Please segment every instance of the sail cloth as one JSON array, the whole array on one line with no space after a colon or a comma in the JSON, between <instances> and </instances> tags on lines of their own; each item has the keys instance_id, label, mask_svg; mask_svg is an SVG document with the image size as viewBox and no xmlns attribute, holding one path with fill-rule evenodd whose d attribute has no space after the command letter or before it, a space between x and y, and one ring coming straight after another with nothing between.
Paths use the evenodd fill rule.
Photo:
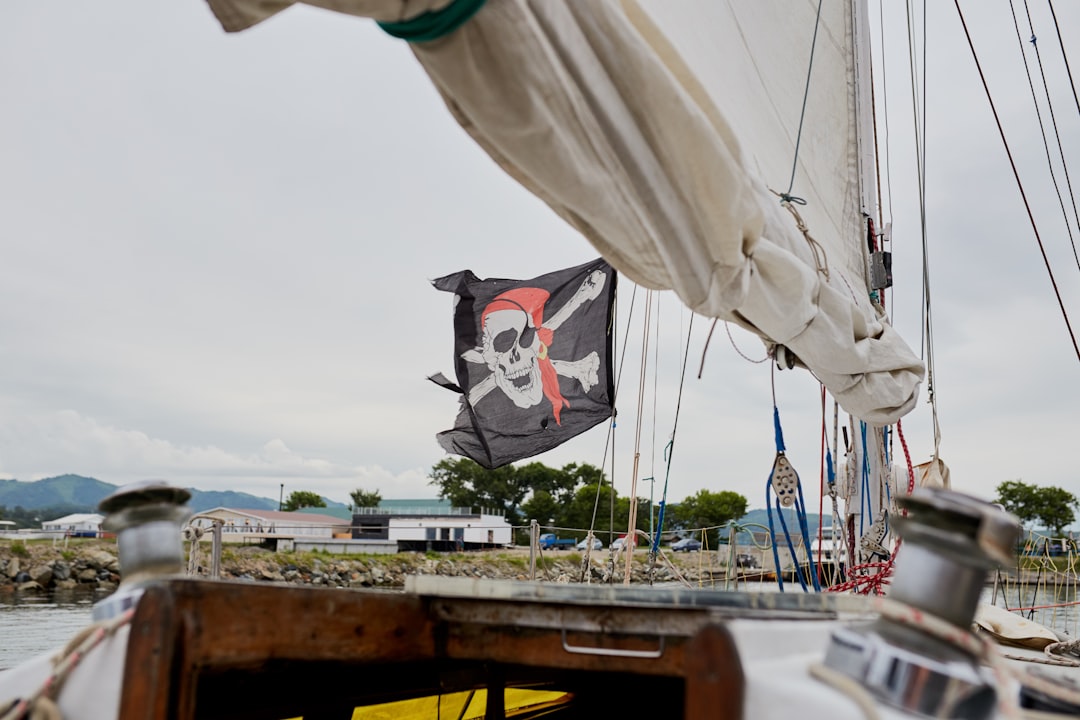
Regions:
<instances>
[{"instance_id":1,"label":"sail cloth","mask_svg":"<svg viewBox=\"0 0 1080 720\"><path fill-rule=\"evenodd\" d=\"M854 35L850 0L824 2L794 192L809 202L800 210L810 232L825 250L819 255L769 189L787 191L817 4L774 0L679 3L662 0L573 0L490 0L467 22L443 38L411 46L456 119L505 170L583 234L617 270L648 289L673 289L694 312L733 321L758 333L768 344L784 344L829 390L849 414L875 424L891 423L913 408L924 371L920 361L885 320L883 311L868 299L866 243L856 137ZM442 0L308 0L309 4L386 21L400 21L448 5ZM226 30L241 30L291 4L286 0L207 0Z\"/></svg>"},{"instance_id":2,"label":"sail cloth","mask_svg":"<svg viewBox=\"0 0 1080 720\"><path fill-rule=\"evenodd\" d=\"M435 288L455 294L455 385L440 374L430 377L434 382L462 394L460 410L453 428L436 436L445 451L464 456L490 469L550 450L611 416L614 394L611 353L616 272L602 259L528 280L483 279L466 270L434 280Z\"/></svg>"}]
</instances>

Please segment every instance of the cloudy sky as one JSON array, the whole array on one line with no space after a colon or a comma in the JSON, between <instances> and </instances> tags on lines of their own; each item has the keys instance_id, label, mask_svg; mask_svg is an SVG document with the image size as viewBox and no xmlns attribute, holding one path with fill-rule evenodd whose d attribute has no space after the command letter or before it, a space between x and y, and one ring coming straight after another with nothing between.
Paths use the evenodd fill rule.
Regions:
<instances>
[{"instance_id":1,"label":"cloudy sky","mask_svg":"<svg viewBox=\"0 0 1080 720\"><path fill-rule=\"evenodd\" d=\"M384 35L371 22L300 6L240 35L226 36L201 0L165 3L7 0L0 16L0 475L27 481L72 471L117 484L154 476L197 488L241 490L269 497L305 488L345 503L353 488L379 489L385 497L431 497L426 474L444 455L433 437L454 421L456 397L424 380L433 371L452 372L451 299L431 288L429 280L468 267L482 277L528 277L595 258L589 244L505 176L456 126L405 45ZM927 204L942 452L957 488L986 496L1004 479L1058 485L1080 495L1072 449L1080 434L1078 363L951 3L931 3ZM720 325L710 344L703 378L687 377L670 482L675 501L701 488L738 490L760 508L773 455L769 366L743 360L764 355L756 339L733 330L736 349ZM1008 3L963 3L1066 304L1080 324L1080 275L1047 170ZM886 23L889 137L897 285L893 313L898 329L919 352L921 248L910 142L912 124L902 12ZM690 316L670 293L660 295L659 372L643 429L642 476L664 477L662 449L671 435L682 346ZM775 380L790 456L816 506L820 431L819 389L806 373L781 373ZM1080 123L1050 25L1038 37L1068 158L1080 159ZM601 427L537 459L550 465L603 462L606 430ZM932 451L926 392L903 426L916 463ZM629 491L634 426L628 418L615 431L616 486ZM1057 5L1066 43L1077 48L1080 7ZM700 363L707 321L695 320L690 364ZM631 417L637 401L629 390L620 402L621 418ZM627 359L624 387L636 386L637 359ZM623 321L633 286L622 284Z\"/></svg>"}]
</instances>

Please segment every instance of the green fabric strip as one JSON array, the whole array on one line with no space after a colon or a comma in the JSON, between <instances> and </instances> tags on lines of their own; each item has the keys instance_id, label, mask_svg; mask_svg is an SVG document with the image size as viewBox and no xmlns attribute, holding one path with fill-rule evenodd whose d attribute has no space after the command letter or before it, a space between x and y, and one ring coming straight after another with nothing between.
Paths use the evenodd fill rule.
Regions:
<instances>
[{"instance_id":1,"label":"green fabric strip","mask_svg":"<svg viewBox=\"0 0 1080 720\"><path fill-rule=\"evenodd\" d=\"M449 5L441 10L425 13L403 22L378 22L379 28L393 36L414 43L428 42L446 36L465 23L485 4L486 0L453 0Z\"/></svg>"}]
</instances>

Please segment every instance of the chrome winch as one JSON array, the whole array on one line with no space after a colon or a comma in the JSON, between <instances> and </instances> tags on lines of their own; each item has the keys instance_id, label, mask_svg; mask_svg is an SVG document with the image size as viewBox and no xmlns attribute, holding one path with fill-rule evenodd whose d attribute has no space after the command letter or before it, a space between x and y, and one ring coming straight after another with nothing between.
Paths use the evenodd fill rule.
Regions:
<instances>
[{"instance_id":1,"label":"chrome winch","mask_svg":"<svg viewBox=\"0 0 1080 720\"><path fill-rule=\"evenodd\" d=\"M904 544L897 560L889 598L954 625L964 633L970 630L989 569L1012 561L1021 529L1019 520L996 505L953 491L927 487L897 500L908 516L892 518ZM834 632L824 660L827 666L856 680L880 701L916 715L964 720L980 720L993 716L997 697L994 678L969 651L918 628L882 617L866 625L846 627Z\"/></svg>"},{"instance_id":2,"label":"chrome winch","mask_svg":"<svg viewBox=\"0 0 1080 720\"><path fill-rule=\"evenodd\" d=\"M142 593L142 585L148 580L165 575L182 574L184 558L181 536L181 525L192 512L185 504L191 495L189 491L169 485L159 480L147 480L122 487L99 503L99 508L106 516L102 527L107 531L116 533L122 582L117 592L94 606L93 617L95 621L115 617L134 605Z\"/></svg>"}]
</instances>

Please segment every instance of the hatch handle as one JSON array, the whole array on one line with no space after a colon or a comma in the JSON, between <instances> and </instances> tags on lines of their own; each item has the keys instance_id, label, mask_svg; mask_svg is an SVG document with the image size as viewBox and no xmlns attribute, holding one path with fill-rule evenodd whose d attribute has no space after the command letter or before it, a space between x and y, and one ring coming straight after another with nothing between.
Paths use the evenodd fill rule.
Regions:
<instances>
[{"instance_id":1,"label":"hatch handle","mask_svg":"<svg viewBox=\"0 0 1080 720\"><path fill-rule=\"evenodd\" d=\"M635 650L612 648L604 648L588 646L572 645L567 640L567 630L562 628L562 645L564 650L569 653L602 656L649 659L656 659L663 655L665 647L665 639L662 635L658 639L658 647L654 650Z\"/></svg>"}]
</instances>

